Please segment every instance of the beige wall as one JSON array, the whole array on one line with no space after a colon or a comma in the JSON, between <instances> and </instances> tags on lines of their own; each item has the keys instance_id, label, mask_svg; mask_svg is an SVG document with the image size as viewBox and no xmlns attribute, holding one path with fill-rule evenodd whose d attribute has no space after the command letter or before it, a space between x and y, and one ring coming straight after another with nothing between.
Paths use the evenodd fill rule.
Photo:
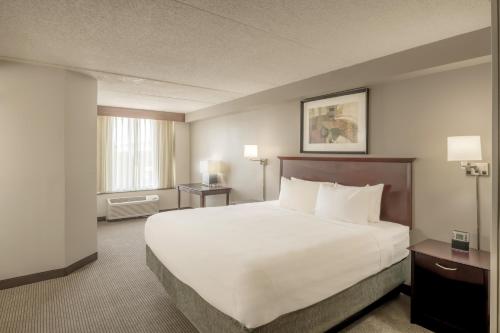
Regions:
<instances>
[{"instance_id":1,"label":"beige wall","mask_svg":"<svg viewBox=\"0 0 500 333\"><path fill-rule=\"evenodd\" d=\"M175 176L177 184L189 183L190 177L190 134L189 130L190 126L188 123L175 123ZM177 191L173 189L167 189L169 190L151 191L130 192L107 194L101 194L97 195L97 216L102 217L106 215L107 205L107 199L110 198L126 196L143 195L156 194L160 196L160 209L168 209L177 208ZM186 193L182 197L182 206L190 206L190 199Z\"/></svg>"},{"instance_id":2,"label":"beige wall","mask_svg":"<svg viewBox=\"0 0 500 333\"><path fill-rule=\"evenodd\" d=\"M97 247L97 226L95 222L96 205L93 199L95 194L96 164L96 111L97 87L95 79L78 73L66 72L65 89L66 89L65 108L65 179L66 204L65 217L66 264L68 265L96 251Z\"/></svg>"},{"instance_id":3,"label":"beige wall","mask_svg":"<svg viewBox=\"0 0 500 333\"><path fill-rule=\"evenodd\" d=\"M86 183L95 184L95 139L96 81L91 78L61 70L4 62L0 62L0 147L1 155L0 176L0 280L23 275L64 267L96 251L95 214L95 203L93 196L89 197Z\"/></svg>"},{"instance_id":4,"label":"beige wall","mask_svg":"<svg viewBox=\"0 0 500 333\"><path fill-rule=\"evenodd\" d=\"M408 79L367 85L370 89L370 155L397 157L417 157L414 168L414 206L415 216L412 242L425 238L433 238L449 241L452 229L466 230L474 234L475 228L474 184L472 178L466 177L456 163L446 161L446 137L456 135L481 134L483 143L483 156L486 161L491 161L491 68L489 63ZM191 181L199 181L198 162L204 159L219 159L227 163L226 183L234 188L232 201L260 197L261 168L257 163L243 159L243 144L258 144L263 157L269 158L266 192L268 199L276 199L278 195L279 167L278 155L299 155L299 99L295 98L287 102L260 106L253 111L232 114L191 123ZM489 230L491 223L491 177L481 179L481 207L483 222L483 248L488 249ZM211 197L207 204L223 204L223 198ZM197 205L197 201L193 200L193 205Z\"/></svg>"}]
</instances>

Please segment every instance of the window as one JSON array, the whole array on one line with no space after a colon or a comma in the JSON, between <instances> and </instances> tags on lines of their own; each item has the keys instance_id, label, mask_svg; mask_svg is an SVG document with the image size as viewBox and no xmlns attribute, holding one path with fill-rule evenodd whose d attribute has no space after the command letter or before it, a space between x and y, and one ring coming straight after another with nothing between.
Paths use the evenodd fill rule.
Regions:
<instances>
[{"instance_id":1,"label":"window","mask_svg":"<svg viewBox=\"0 0 500 333\"><path fill-rule=\"evenodd\" d=\"M173 145L174 137L173 122L148 119L113 117L98 116L98 192L117 192L147 190L172 187L174 175L173 159Z\"/></svg>"}]
</instances>

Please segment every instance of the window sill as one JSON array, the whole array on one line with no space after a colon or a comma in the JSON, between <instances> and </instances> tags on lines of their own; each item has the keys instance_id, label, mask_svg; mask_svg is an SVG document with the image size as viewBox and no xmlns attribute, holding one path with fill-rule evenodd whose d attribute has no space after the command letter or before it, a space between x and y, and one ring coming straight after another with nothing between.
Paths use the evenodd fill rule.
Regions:
<instances>
[{"instance_id":1,"label":"window sill","mask_svg":"<svg viewBox=\"0 0 500 333\"><path fill-rule=\"evenodd\" d=\"M170 190L174 190L177 188L173 187L170 187L166 188L160 188L152 189L134 190L119 191L111 192L98 192L95 194L100 195L115 194L124 193L128 193L147 192L153 191Z\"/></svg>"}]
</instances>

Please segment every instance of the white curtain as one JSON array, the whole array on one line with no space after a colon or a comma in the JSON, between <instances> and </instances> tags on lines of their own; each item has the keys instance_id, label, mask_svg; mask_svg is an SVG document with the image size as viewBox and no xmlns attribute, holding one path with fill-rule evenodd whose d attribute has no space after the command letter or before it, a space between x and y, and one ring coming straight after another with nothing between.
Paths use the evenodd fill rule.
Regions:
<instances>
[{"instance_id":1,"label":"white curtain","mask_svg":"<svg viewBox=\"0 0 500 333\"><path fill-rule=\"evenodd\" d=\"M116 192L145 190L174 187L174 125L172 121L165 121L146 119L98 116L98 145L97 149L98 153L98 192Z\"/></svg>"}]
</instances>

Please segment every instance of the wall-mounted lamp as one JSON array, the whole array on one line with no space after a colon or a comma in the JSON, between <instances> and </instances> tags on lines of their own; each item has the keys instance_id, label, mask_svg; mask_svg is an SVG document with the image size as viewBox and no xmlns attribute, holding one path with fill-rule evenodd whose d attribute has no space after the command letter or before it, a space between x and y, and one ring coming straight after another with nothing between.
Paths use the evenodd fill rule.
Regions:
<instances>
[{"instance_id":1,"label":"wall-mounted lamp","mask_svg":"<svg viewBox=\"0 0 500 333\"><path fill-rule=\"evenodd\" d=\"M476 211L477 233L477 248L480 249L480 218L479 195L479 176L488 176L489 172L488 163L480 162L470 162L473 161L478 161L482 160L481 141L480 136L454 136L452 137L448 137L447 145L448 149L448 161L460 161L461 168L465 170L465 175L475 176Z\"/></svg>"},{"instance_id":2,"label":"wall-mounted lamp","mask_svg":"<svg viewBox=\"0 0 500 333\"><path fill-rule=\"evenodd\" d=\"M478 161L482 160L481 141L480 136L456 136L452 137L448 137L448 161L461 161L461 166L465 171L467 175L478 176L486 176L489 174L488 163L481 163L475 162L471 163L471 161Z\"/></svg>"},{"instance_id":3,"label":"wall-mounted lamp","mask_svg":"<svg viewBox=\"0 0 500 333\"><path fill-rule=\"evenodd\" d=\"M210 186L216 185L218 182L218 174L222 172L221 163L220 161L210 160L203 160L205 161L200 161L200 172L202 175L202 184Z\"/></svg>"},{"instance_id":4,"label":"wall-mounted lamp","mask_svg":"<svg viewBox=\"0 0 500 333\"><path fill-rule=\"evenodd\" d=\"M267 163L267 159L263 159L258 157L258 146L256 145L244 145L244 157L249 160L252 161L258 161L263 167L262 191L262 198L264 202L265 200L265 167Z\"/></svg>"}]
</instances>

